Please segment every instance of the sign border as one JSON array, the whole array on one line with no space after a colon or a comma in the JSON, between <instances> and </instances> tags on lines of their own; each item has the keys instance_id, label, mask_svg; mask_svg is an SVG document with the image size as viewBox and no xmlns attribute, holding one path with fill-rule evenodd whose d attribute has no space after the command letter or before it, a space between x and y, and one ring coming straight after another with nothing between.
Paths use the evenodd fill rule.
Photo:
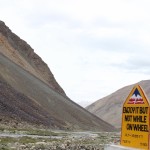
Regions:
<instances>
[{"instance_id":1,"label":"sign border","mask_svg":"<svg viewBox=\"0 0 150 150\"><path fill-rule=\"evenodd\" d=\"M127 101L128 99L129 101L129 99L132 95L136 88L137 88L141 95L142 94L141 96L144 98L149 106L148 105L149 109L149 118L148 119L150 120L150 104L149 100L146 95L146 94L140 85L136 84L135 84L127 97L123 104L122 110L122 114L121 129L121 133L120 144L121 146L122 136L122 132L123 118L123 108L125 104ZM148 138L148 150L150 147L150 121L149 122L149 128L148 135L149 133Z\"/></svg>"}]
</instances>

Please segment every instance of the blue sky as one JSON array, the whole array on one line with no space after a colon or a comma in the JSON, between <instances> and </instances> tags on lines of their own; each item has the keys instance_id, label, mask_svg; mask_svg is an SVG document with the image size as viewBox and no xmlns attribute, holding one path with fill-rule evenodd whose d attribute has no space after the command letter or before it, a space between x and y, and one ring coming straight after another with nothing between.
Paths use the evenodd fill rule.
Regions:
<instances>
[{"instance_id":1,"label":"blue sky","mask_svg":"<svg viewBox=\"0 0 150 150\"><path fill-rule=\"evenodd\" d=\"M86 106L99 99L115 91L124 86L135 83L142 80L149 79L150 69L150 27L149 29L150 21L150 8L149 10L150 0L70 0L4 0L0 0L0 19L5 22L10 29L29 44L31 45L35 52L41 56L43 60L47 63L59 84L60 84L70 98L74 101L83 106Z\"/></svg>"}]
</instances>

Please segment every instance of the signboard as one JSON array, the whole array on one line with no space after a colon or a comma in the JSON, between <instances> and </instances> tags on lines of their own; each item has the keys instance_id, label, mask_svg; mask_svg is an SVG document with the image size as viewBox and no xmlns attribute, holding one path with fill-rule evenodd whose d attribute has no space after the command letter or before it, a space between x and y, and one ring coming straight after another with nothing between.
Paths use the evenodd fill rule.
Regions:
<instances>
[{"instance_id":1,"label":"signboard","mask_svg":"<svg viewBox=\"0 0 150 150\"><path fill-rule=\"evenodd\" d=\"M150 114L149 107L149 102L145 94L142 89L139 85L136 85L132 90L126 100L123 105L122 116L122 122L121 141L121 145L129 147L137 148L142 149L149 149L149 135L150 123L149 116L150 118L149 112Z\"/></svg>"}]
</instances>

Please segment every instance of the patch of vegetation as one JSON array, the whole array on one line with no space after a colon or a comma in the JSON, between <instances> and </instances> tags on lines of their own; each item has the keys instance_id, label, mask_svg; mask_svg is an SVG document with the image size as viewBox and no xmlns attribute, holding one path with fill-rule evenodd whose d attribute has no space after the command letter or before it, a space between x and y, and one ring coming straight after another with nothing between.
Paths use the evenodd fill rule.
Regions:
<instances>
[{"instance_id":1,"label":"patch of vegetation","mask_svg":"<svg viewBox=\"0 0 150 150\"><path fill-rule=\"evenodd\" d=\"M49 130L43 129L34 129L36 128L32 129L31 128L27 129L23 129L19 128L21 129L11 128L6 128L0 127L0 132L5 132L15 134L24 134L31 135L46 136L60 136L58 135L64 136L68 134L64 133L56 133Z\"/></svg>"},{"instance_id":2,"label":"patch of vegetation","mask_svg":"<svg viewBox=\"0 0 150 150\"><path fill-rule=\"evenodd\" d=\"M23 144L32 143L36 143L38 140L37 139L25 136L26 137L23 137L19 138L18 142Z\"/></svg>"},{"instance_id":3,"label":"patch of vegetation","mask_svg":"<svg viewBox=\"0 0 150 150\"><path fill-rule=\"evenodd\" d=\"M107 139L109 137L105 136L101 135L101 136L98 137L102 139Z\"/></svg>"},{"instance_id":4,"label":"patch of vegetation","mask_svg":"<svg viewBox=\"0 0 150 150\"><path fill-rule=\"evenodd\" d=\"M17 142L17 139L16 138L8 137L2 137L4 138L0 138L0 144L5 144L10 143Z\"/></svg>"},{"instance_id":5,"label":"patch of vegetation","mask_svg":"<svg viewBox=\"0 0 150 150\"><path fill-rule=\"evenodd\" d=\"M2 127L0 127L0 132L3 132L5 129Z\"/></svg>"},{"instance_id":6,"label":"patch of vegetation","mask_svg":"<svg viewBox=\"0 0 150 150\"><path fill-rule=\"evenodd\" d=\"M28 135L33 135L46 136L58 136L58 134L54 132L52 132L48 130L29 130L24 132Z\"/></svg>"},{"instance_id":7,"label":"patch of vegetation","mask_svg":"<svg viewBox=\"0 0 150 150\"><path fill-rule=\"evenodd\" d=\"M0 149L3 150L10 150L10 148L6 146L2 146L4 145L0 146Z\"/></svg>"}]
</instances>

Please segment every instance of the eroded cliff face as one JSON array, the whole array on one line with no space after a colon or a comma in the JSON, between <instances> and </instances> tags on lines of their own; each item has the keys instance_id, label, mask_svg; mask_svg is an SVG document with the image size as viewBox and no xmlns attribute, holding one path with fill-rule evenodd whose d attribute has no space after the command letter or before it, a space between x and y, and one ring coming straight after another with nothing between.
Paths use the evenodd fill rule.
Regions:
<instances>
[{"instance_id":1,"label":"eroded cliff face","mask_svg":"<svg viewBox=\"0 0 150 150\"><path fill-rule=\"evenodd\" d=\"M52 73L45 62L43 61L25 41L21 39L15 34L6 26L4 22L0 21L0 52L7 57L17 64L41 80L46 83L53 89L64 96L66 96L65 92L64 91L57 82L54 77Z\"/></svg>"}]
</instances>

